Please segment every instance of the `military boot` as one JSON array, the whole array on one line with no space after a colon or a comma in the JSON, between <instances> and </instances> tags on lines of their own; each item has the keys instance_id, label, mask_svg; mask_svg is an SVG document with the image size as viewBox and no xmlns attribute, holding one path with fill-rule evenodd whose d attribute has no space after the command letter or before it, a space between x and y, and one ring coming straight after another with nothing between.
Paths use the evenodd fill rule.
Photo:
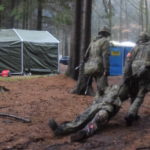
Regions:
<instances>
[{"instance_id":1,"label":"military boot","mask_svg":"<svg viewBox=\"0 0 150 150\"><path fill-rule=\"evenodd\" d=\"M133 122L139 120L140 118L140 116L138 115L129 114L125 116L126 125L128 126L132 126Z\"/></svg>"},{"instance_id":2,"label":"military boot","mask_svg":"<svg viewBox=\"0 0 150 150\"><path fill-rule=\"evenodd\" d=\"M55 136L61 136L65 135L65 133L62 126L57 124L57 123L54 119L50 119L48 123L49 126L52 130L53 131Z\"/></svg>"},{"instance_id":3,"label":"military boot","mask_svg":"<svg viewBox=\"0 0 150 150\"><path fill-rule=\"evenodd\" d=\"M58 127L58 125L54 119L50 119L48 123L49 127L53 130L51 131L55 131Z\"/></svg>"},{"instance_id":4,"label":"military boot","mask_svg":"<svg viewBox=\"0 0 150 150\"><path fill-rule=\"evenodd\" d=\"M80 142L87 138L91 136L95 133L96 130L97 132L97 125L94 123L89 123L91 124L87 125L88 126L84 129L78 132L71 136L71 142Z\"/></svg>"}]
</instances>

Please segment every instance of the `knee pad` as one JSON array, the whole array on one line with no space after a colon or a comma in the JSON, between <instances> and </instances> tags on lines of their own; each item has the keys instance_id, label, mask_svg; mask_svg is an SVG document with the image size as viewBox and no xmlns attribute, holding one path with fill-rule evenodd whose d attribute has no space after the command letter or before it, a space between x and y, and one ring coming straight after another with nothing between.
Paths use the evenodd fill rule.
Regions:
<instances>
[{"instance_id":1,"label":"knee pad","mask_svg":"<svg viewBox=\"0 0 150 150\"><path fill-rule=\"evenodd\" d=\"M104 110L101 110L97 113L96 118L95 120L97 124L103 124L107 123L109 118L109 114L108 111Z\"/></svg>"}]
</instances>

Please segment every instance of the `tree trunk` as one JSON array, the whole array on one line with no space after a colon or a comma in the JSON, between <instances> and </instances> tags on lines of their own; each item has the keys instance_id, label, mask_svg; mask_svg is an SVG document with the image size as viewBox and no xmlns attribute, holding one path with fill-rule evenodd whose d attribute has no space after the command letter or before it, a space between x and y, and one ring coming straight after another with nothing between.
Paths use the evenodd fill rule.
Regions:
<instances>
[{"instance_id":1,"label":"tree trunk","mask_svg":"<svg viewBox=\"0 0 150 150\"><path fill-rule=\"evenodd\" d=\"M149 20L148 7L148 2L149 1L145 0L145 19L146 23L145 21L146 24L145 29L146 27L146 32L150 31L149 30L148 26L149 28Z\"/></svg>"},{"instance_id":2,"label":"tree trunk","mask_svg":"<svg viewBox=\"0 0 150 150\"><path fill-rule=\"evenodd\" d=\"M105 9L105 13L107 14L109 27L111 31L112 23L112 5L111 0L108 1L108 5L106 0L103 0L103 4Z\"/></svg>"},{"instance_id":3,"label":"tree trunk","mask_svg":"<svg viewBox=\"0 0 150 150\"><path fill-rule=\"evenodd\" d=\"M25 29L25 19L26 21L25 17L26 13L25 15L26 11L26 0L24 0L23 3L23 17L22 24L22 28Z\"/></svg>"},{"instance_id":4,"label":"tree trunk","mask_svg":"<svg viewBox=\"0 0 150 150\"><path fill-rule=\"evenodd\" d=\"M109 8L109 18L108 16L109 20L109 27L111 32L112 30L112 5L111 0L109 0L108 6ZM111 38L111 37L110 36L110 38Z\"/></svg>"},{"instance_id":5,"label":"tree trunk","mask_svg":"<svg viewBox=\"0 0 150 150\"><path fill-rule=\"evenodd\" d=\"M15 6L14 6L16 10L17 14L18 13L20 12L18 11L20 2L19 0L15 0ZM17 18L16 20L14 15L14 24L13 27L15 28L19 28L19 20Z\"/></svg>"},{"instance_id":6,"label":"tree trunk","mask_svg":"<svg viewBox=\"0 0 150 150\"><path fill-rule=\"evenodd\" d=\"M130 39L129 38L128 29L129 29L129 25L128 12L127 4L127 0L125 0L125 7L126 19L126 30L127 28L126 36L126 40Z\"/></svg>"},{"instance_id":7,"label":"tree trunk","mask_svg":"<svg viewBox=\"0 0 150 150\"><path fill-rule=\"evenodd\" d=\"M82 31L83 35L82 33L82 43L83 43L81 47L80 58L80 60L83 60L84 55L86 50L89 45L91 36L91 18L92 4L92 0L88 1L90 0L84 0L83 7L84 5L83 10L83 16ZM84 65L82 65L79 71L79 75L77 85L75 88L76 89L73 89L72 93L86 95L91 95L93 94L92 83L92 79L89 77L84 75Z\"/></svg>"},{"instance_id":8,"label":"tree trunk","mask_svg":"<svg viewBox=\"0 0 150 150\"><path fill-rule=\"evenodd\" d=\"M144 31L144 27L143 14L143 0L140 0L140 13L139 17L140 15L139 20L139 24L141 27L140 32Z\"/></svg>"},{"instance_id":9,"label":"tree trunk","mask_svg":"<svg viewBox=\"0 0 150 150\"><path fill-rule=\"evenodd\" d=\"M108 1L108 4L106 0L103 0L103 4L105 9L105 12L108 18L108 24L111 31L112 23L112 7L111 0Z\"/></svg>"},{"instance_id":10,"label":"tree trunk","mask_svg":"<svg viewBox=\"0 0 150 150\"><path fill-rule=\"evenodd\" d=\"M105 8L105 13L108 14L107 3L107 1L105 0L103 0L104 10Z\"/></svg>"},{"instance_id":11,"label":"tree trunk","mask_svg":"<svg viewBox=\"0 0 150 150\"><path fill-rule=\"evenodd\" d=\"M119 41L122 41L122 27L123 23L122 14L122 9L123 5L121 4L123 4L123 0L120 0L120 23L119 36Z\"/></svg>"},{"instance_id":12,"label":"tree trunk","mask_svg":"<svg viewBox=\"0 0 150 150\"><path fill-rule=\"evenodd\" d=\"M26 0L26 8L25 21L25 28L28 29L29 27L28 21L29 17L29 10L30 4L29 0Z\"/></svg>"},{"instance_id":13,"label":"tree trunk","mask_svg":"<svg viewBox=\"0 0 150 150\"><path fill-rule=\"evenodd\" d=\"M67 74L72 78L76 80L78 79L78 75L79 71L74 69L79 65L80 61L80 56L81 40L81 35L82 29L81 31L82 23L82 10L83 0L76 0L75 13L74 23L73 30L73 35L71 41L70 58L69 66L68 67Z\"/></svg>"},{"instance_id":14,"label":"tree trunk","mask_svg":"<svg viewBox=\"0 0 150 150\"><path fill-rule=\"evenodd\" d=\"M0 11L0 29L2 26L2 11ZM0 0L0 5L2 5L2 0Z\"/></svg>"},{"instance_id":15,"label":"tree trunk","mask_svg":"<svg viewBox=\"0 0 150 150\"><path fill-rule=\"evenodd\" d=\"M16 4L16 0L12 0L11 3L11 10L13 10L14 9ZM10 25L12 29L14 26L14 16L11 16L11 24Z\"/></svg>"},{"instance_id":16,"label":"tree trunk","mask_svg":"<svg viewBox=\"0 0 150 150\"><path fill-rule=\"evenodd\" d=\"M64 33L64 40L65 38L64 43L64 55L67 56L68 56L68 35L66 30Z\"/></svg>"},{"instance_id":17,"label":"tree trunk","mask_svg":"<svg viewBox=\"0 0 150 150\"><path fill-rule=\"evenodd\" d=\"M37 30L42 30L42 0L38 0L38 8L37 21Z\"/></svg>"}]
</instances>

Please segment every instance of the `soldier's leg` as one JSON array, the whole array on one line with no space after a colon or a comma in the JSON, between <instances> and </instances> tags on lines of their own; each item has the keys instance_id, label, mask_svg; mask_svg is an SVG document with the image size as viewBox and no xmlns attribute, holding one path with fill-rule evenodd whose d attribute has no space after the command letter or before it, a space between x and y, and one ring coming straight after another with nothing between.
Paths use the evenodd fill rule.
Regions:
<instances>
[{"instance_id":1,"label":"soldier's leg","mask_svg":"<svg viewBox=\"0 0 150 150\"><path fill-rule=\"evenodd\" d=\"M101 128L105 126L109 121L111 117L112 117L118 112L120 107L119 106L116 110L115 106L108 106L107 108L109 109L101 109L95 116L93 120L89 123L88 123L86 127L75 134L71 136L71 141L80 141L90 136L91 136L97 131Z\"/></svg>"},{"instance_id":2,"label":"soldier's leg","mask_svg":"<svg viewBox=\"0 0 150 150\"><path fill-rule=\"evenodd\" d=\"M88 137L93 135L100 127L101 126L103 126L108 123L109 114L108 113L106 110L100 110L96 115L92 121L86 125L86 127L78 132L71 136L71 140L72 142L75 141L80 141Z\"/></svg>"},{"instance_id":3,"label":"soldier's leg","mask_svg":"<svg viewBox=\"0 0 150 150\"><path fill-rule=\"evenodd\" d=\"M123 85L123 82L120 86L120 88L118 92L118 95L122 102L128 99L129 97L129 88L128 84L124 83Z\"/></svg>"},{"instance_id":4,"label":"soldier's leg","mask_svg":"<svg viewBox=\"0 0 150 150\"><path fill-rule=\"evenodd\" d=\"M118 93L120 94L118 94L122 102L126 100L130 97L131 99L131 104L133 102L138 92L138 80L136 78L132 79L128 79L125 77L124 76L123 82L120 86L119 92Z\"/></svg>"},{"instance_id":5,"label":"soldier's leg","mask_svg":"<svg viewBox=\"0 0 150 150\"><path fill-rule=\"evenodd\" d=\"M129 89L129 96L131 100L130 103L132 104L136 98L138 94L139 90L139 80L136 78L132 79L132 82L130 82Z\"/></svg>"},{"instance_id":6,"label":"soldier's leg","mask_svg":"<svg viewBox=\"0 0 150 150\"><path fill-rule=\"evenodd\" d=\"M96 94L98 98L100 96L103 95L105 90L108 85L108 81L107 76L100 75L96 75L95 78L97 86L97 91Z\"/></svg>"},{"instance_id":7,"label":"soldier's leg","mask_svg":"<svg viewBox=\"0 0 150 150\"><path fill-rule=\"evenodd\" d=\"M132 125L133 121L137 120L139 118L138 113L140 107L144 100L145 95L147 91L146 90L144 86L143 86L139 88L139 91L136 98L135 98L130 107L127 115L125 118L126 122L128 126Z\"/></svg>"},{"instance_id":8,"label":"soldier's leg","mask_svg":"<svg viewBox=\"0 0 150 150\"><path fill-rule=\"evenodd\" d=\"M63 135L75 132L81 129L86 126L86 124L92 120L96 113L100 110L101 106L100 102L99 104L94 104L92 105L81 114L77 117L76 118L75 120L65 123L59 124L59 125L54 121L56 120L50 119L49 122L49 127L51 128L55 135Z\"/></svg>"}]
</instances>

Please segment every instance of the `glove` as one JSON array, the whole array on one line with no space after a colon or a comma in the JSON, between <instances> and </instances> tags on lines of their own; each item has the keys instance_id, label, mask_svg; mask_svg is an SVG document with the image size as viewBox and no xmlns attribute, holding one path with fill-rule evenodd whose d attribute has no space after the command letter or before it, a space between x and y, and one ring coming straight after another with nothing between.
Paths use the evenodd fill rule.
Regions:
<instances>
[{"instance_id":1,"label":"glove","mask_svg":"<svg viewBox=\"0 0 150 150\"><path fill-rule=\"evenodd\" d=\"M109 76L109 69L104 69L103 75L105 76Z\"/></svg>"}]
</instances>

